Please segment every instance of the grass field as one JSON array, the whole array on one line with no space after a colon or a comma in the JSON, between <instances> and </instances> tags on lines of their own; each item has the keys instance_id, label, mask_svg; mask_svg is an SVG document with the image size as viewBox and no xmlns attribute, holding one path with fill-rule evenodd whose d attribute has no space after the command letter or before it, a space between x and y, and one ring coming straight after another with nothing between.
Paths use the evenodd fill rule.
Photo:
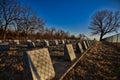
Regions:
<instances>
[{"instance_id":1,"label":"grass field","mask_svg":"<svg viewBox=\"0 0 120 80\"><path fill-rule=\"evenodd\" d=\"M108 43L97 42L94 47L95 48L93 48L85 55L84 56L77 64L67 75L67 76L64 77L64 80L104 80L102 79L109 80L119 80L120 78L120 51L117 50L117 48Z\"/></svg>"}]
</instances>

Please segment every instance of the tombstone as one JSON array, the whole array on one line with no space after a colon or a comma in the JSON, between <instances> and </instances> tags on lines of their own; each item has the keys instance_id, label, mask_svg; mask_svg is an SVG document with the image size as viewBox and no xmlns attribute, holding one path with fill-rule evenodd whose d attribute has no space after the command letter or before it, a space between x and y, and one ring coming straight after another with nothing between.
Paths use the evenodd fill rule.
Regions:
<instances>
[{"instance_id":1,"label":"tombstone","mask_svg":"<svg viewBox=\"0 0 120 80\"><path fill-rule=\"evenodd\" d=\"M69 44L70 42L70 40L66 40L66 43Z\"/></svg>"},{"instance_id":2,"label":"tombstone","mask_svg":"<svg viewBox=\"0 0 120 80\"><path fill-rule=\"evenodd\" d=\"M66 44L64 48L64 59L66 60L73 61L76 57L75 52L74 52L72 44Z\"/></svg>"},{"instance_id":3,"label":"tombstone","mask_svg":"<svg viewBox=\"0 0 120 80\"><path fill-rule=\"evenodd\" d=\"M76 45L76 52L79 53L83 53L84 51L82 46L80 42L79 41Z\"/></svg>"},{"instance_id":4,"label":"tombstone","mask_svg":"<svg viewBox=\"0 0 120 80\"><path fill-rule=\"evenodd\" d=\"M66 41L62 40L62 44L65 44L65 42Z\"/></svg>"},{"instance_id":5,"label":"tombstone","mask_svg":"<svg viewBox=\"0 0 120 80\"><path fill-rule=\"evenodd\" d=\"M28 65L30 68L31 73L32 71L32 76L33 80L50 80L54 78L55 77L55 73L52 63L49 53L47 48L43 48L41 49L34 50L30 51L28 51L23 55L27 55L27 60L28 58L27 62L30 64Z\"/></svg>"},{"instance_id":6,"label":"tombstone","mask_svg":"<svg viewBox=\"0 0 120 80\"><path fill-rule=\"evenodd\" d=\"M20 44L19 40L14 40L13 43L15 45L19 45Z\"/></svg>"},{"instance_id":7,"label":"tombstone","mask_svg":"<svg viewBox=\"0 0 120 80\"><path fill-rule=\"evenodd\" d=\"M34 42L39 43L40 43L40 40L38 39Z\"/></svg>"},{"instance_id":8,"label":"tombstone","mask_svg":"<svg viewBox=\"0 0 120 80\"><path fill-rule=\"evenodd\" d=\"M44 44L43 42L44 47L48 47L49 46L49 42L46 40L44 40Z\"/></svg>"},{"instance_id":9,"label":"tombstone","mask_svg":"<svg viewBox=\"0 0 120 80\"><path fill-rule=\"evenodd\" d=\"M59 44L57 40L54 40L54 44L57 45Z\"/></svg>"},{"instance_id":10,"label":"tombstone","mask_svg":"<svg viewBox=\"0 0 120 80\"><path fill-rule=\"evenodd\" d=\"M82 45L85 51L87 48L87 46L85 41L82 41Z\"/></svg>"},{"instance_id":11,"label":"tombstone","mask_svg":"<svg viewBox=\"0 0 120 80\"><path fill-rule=\"evenodd\" d=\"M87 39L86 42L87 47L90 47L90 45Z\"/></svg>"},{"instance_id":12,"label":"tombstone","mask_svg":"<svg viewBox=\"0 0 120 80\"><path fill-rule=\"evenodd\" d=\"M91 40L88 40L89 45L91 46L92 44L91 45Z\"/></svg>"},{"instance_id":13,"label":"tombstone","mask_svg":"<svg viewBox=\"0 0 120 80\"><path fill-rule=\"evenodd\" d=\"M30 48L35 48L35 46L34 42L30 41L32 40L27 40L27 47Z\"/></svg>"},{"instance_id":14,"label":"tombstone","mask_svg":"<svg viewBox=\"0 0 120 80\"><path fill-rule=\"evenodd\" d=\"M10 50L10 46L9 43L3 43L1 44L0 45L0 51L9 51Z\"/></svg>"},{"instance_id":15,"label":"tombstone","mask_svg":"<svg viewBox=\"0 0 120 80\"><path fill-rule=\"evenodd\" d=\"M0 43L2 43L2 40L0 40Z\"/></svg>"}]
</instances>

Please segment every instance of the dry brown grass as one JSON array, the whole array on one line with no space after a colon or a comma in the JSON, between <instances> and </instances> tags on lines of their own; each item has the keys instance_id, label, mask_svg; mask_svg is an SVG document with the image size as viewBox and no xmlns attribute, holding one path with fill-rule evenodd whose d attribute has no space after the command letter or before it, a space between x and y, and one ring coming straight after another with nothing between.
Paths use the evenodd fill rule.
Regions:
<instances>
[{"instance_id":1,"label":"dry brown grass","mask_svg":"<svg viewBox=\"0 0 120 80\"><path fill-rule=\"evenodd\" d=\"M95 47L91 49L77 64L67 75L64 79L65 80L83 80L81 79L86 80L99 80L103 79L112 80L119 80L120 78L120 52L115 48L117 47L114 47L110 44L107 43L97 42L95 46L93 46Z\"/></svg>"},{"instance_id":2,"label":"dry brown grass","mask_svg":"<svg viewBox=\"0 0 120 80\"><path fill-rule=\"evenodd\" d=\"M22 55L14 51L10 51L12 52L7 53L9 52L1 52L0 55L0 79L3 80L23 80L23 73L24 69L23 66Z\"/></svg>"}]
</instances>

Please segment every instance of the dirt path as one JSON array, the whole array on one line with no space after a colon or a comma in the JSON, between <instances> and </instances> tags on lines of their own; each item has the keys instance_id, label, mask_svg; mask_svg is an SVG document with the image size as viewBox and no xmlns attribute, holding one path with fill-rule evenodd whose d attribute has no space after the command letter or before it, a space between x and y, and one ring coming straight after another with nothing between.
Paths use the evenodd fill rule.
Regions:
<instances>
[{"instance_id":1,"label":"dirt path","mask_svg":"<svg viewBox=\"0 0 120 80\"><path fill-rule=\"evenodd\" d=\"M119 51L114 47L111 45L107 43L97 42L93 48L85 55L83 57L77 64L67 75L63 80L97 80L95 79L100 80L106 79L109 80L120 80L120 51Z\"/></svg>"}]
</instances>

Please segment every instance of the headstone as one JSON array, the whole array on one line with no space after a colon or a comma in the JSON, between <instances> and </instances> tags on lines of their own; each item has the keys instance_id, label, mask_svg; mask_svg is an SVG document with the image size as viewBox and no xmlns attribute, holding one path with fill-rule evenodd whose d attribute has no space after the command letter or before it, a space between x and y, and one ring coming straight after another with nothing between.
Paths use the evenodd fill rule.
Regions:
<instances>
[{"instance_id":1,"label":"headstone","mask_svg":"<svg viewBox=\"0 0 120 80\"><path fill-rule=\"evenodd\" d=\"M76 57L75 52L74 52L72 44L66 44L64 50L64 59L67 60L73 61Z\"/></svg>"},{"instance_id":2,"label":"headstone","mask_svg":"<svg viewBox=\"0 0 120 80\"><path fill-rule=\"evenodd\" d=\"M84 51L82 46L80 42L79 41L76 45L76 49L77 53L83 53Z\"/></svg>"},{"instance_id":3,"label":"headstone","mask_svg":"<svg viewBox=\"0 0 120 80\"><path fill-rule=\"evenodd\" d=\"M62 40L62 44L65 44L65 42L66 41Z\"/></svg>"},{"instance_id":4,"label":"headstone","mask_svg":"<svg viewBox=\"0 0 120 80\"><path fill-rule=\"evenodd\" d=\"M2 40L0 40L0 43L2 43Z\"/></svg>"},{"instance_id":5,"label":"headstone","mask_svg":"<svg viewBox=\"0 0 120 80\"><path fill-rule=\"evenodd\" d=\"M66 40L66 43L69 44L70 42L70 40Z\"/></svg>"},{"instance_id":6,"label":"headstone","mask_svg":"<svg viewBox=\"0 0 120 80\"><path fill-rule=\"evenodd\" d=\"M58 42L58 40L54 40L54 44L56 45L60 44Z\"/></svg>"},{"instance_id":7,"label":"headstone","mask_svg":"<svg viewBox=\"0 0 120 80\"><path fill-rule=\"evenodd\" d=\"M20 44L19 40L15 40L14 39L13 44L18 45Z\"/></svg>"},{"instance_id":8,"label":"headstone","mask_svg":"<svg viewBox=\"0 0 120 80\"><path fill-rule=\"evenodd\" d=\"M85 41L82 41L82 45L85 50L87 49L87 46Z\"/></svg>"},{"instance_id":9,"label":"headstone","mask_svg":"<svg viewBox=\"0 0 120 80\"><path fill-rule=\"evenodd\" d=\"M90 47L90 45L87 39L86 41L87 47Z\"/></svg>"},{"instance_id":10,"label":"headstone","mask_svg":"<svg viewBox=\"0 0 120 80\"><path fill-rule=\"evenodd\" d=\"M39 43L40 43L40 40L38 39L34 42Z\"/></svg>"},{"instance_id":11,"label":"headstone","mask_svg":"<svg viewBox=\"0 0 120 80\"><path fill-rule=\"evenodd\" d=\"M27 44L28 48L35 48L35 46L34 42L30 41L32 40L27 40Z\"/></svg>"},{"instance_id":12,"label":"headstone","mask_svg":"<svg viewBox=\"0 0 120 80\"><path fill-rule=\"evenodd\" d=\"M48 47L49 46L49 42L46 40L44 40L44 47Z\"/></svg>"},{"instance_id":13,"label":"headstone","mask_svg":"<svg viewBox=\"0 0 120 80\"><path fill-rule=\"evenodd\" d=\"M10 46L9 43L3 43L1 44L0 45L0 51L9 51L10 50Z\"/></svg>"},{"instance_id":14,"label":"headstone","mask_svg":"<svg viewBox=\"0 0 120 80\"><path fill-rule=\"evenodd\" d=\"M55 76L55 74L51 59L47 48L43 48L41 49L34 50L30 51L27 51L26 53L28 56L28 60L30 68L30 69L32 73L33 80L50 80L54 78Z\"/></svg>"}]
</instances>

